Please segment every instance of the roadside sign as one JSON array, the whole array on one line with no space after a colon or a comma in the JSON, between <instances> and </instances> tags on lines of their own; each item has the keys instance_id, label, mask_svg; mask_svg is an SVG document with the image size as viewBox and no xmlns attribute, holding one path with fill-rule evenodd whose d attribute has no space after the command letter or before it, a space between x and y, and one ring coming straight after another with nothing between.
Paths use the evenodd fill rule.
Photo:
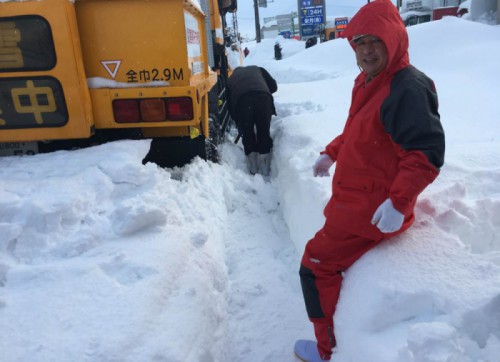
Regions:
<instances>
[{"instance_id":1,"label":"roadside sign","mask_svg":"<svg viewBox=\"0 0 500 362\"><path fill-rule=\"evenodd\" d=\"M298 0L300 34L302 38L306 37L310 37L315 35L319 35L320 31L324 26L326 18L325 7L325 0Z\"/></svg>"},{"instance_id":2,"label":"roadside sign","mask_svg":"<svg viewBox=\"0 0 500 362\"><path fill-rule=\"evenodd\" d=\"M334 23L337 31L338 30L345 30L345 29L347 26L348 22L348 18L346 17L342 17L340 18L335 18Z\"/></svg>"},{"instance_id":3,"label":"roadside sign","mask_svg":"<svg viewBox=\"0 0 500 362\"><path fill-rule=\"evenodd\" d=\"M334 21L335 27L335 31L336 35L335 38L339 38L347 26L348 22L348 17L341 17L339 18L335 18Z\"/></svg>"}]
</instances>

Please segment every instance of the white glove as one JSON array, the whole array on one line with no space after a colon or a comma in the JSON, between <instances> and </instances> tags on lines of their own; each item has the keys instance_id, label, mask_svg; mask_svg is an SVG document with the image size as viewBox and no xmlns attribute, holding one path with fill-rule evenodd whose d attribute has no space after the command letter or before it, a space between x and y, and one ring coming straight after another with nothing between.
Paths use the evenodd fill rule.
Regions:
<instances>
[{"instance_id":1,"label":"white glove","mask_svg":"<svg viewBox=\"0 0 500 362\"><path fill-rule=\"evenodd\" d=\"M394 232L400 229L403 223L404 219L404 215L394 208L392 201L388 198L378 207L373 216L371 223L377 226L380 231L384 233L389 233Z\"/></svg>"},{"instance_id":2,"label":"white glove","mask_svg":"<svg viewBox=\"0 0 500 362\"><path fill-rule=\"evenodd\" d=\"M313 166L313 173L314 177L321 176L319 177L330 176L329 170L332 165L333 165L334 161L325 153L320 155L315 162Z\"/></svg>"}]
</instances>

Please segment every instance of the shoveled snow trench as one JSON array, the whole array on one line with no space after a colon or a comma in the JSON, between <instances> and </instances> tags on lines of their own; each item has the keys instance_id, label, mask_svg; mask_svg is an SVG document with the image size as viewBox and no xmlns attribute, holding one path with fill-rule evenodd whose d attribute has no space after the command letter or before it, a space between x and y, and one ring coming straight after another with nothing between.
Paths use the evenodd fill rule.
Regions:
<instances>
[{"instance_id":1,"label":"shoveled snow trench","mask_svg":"<svg viewBox=\"0 0 500 362\"><path fill-rule=\"evenodd\" d=\"M228 143L222 147L222 163L216 164L198 159L180 169L160 169L153 164L142 165L140 161L149 144L145 141L121 141L83 150L0 160L0 176L4 181L0 201L0 360L10 362L80 361L248 362L294 360L292 349L295 339L311 333L302 298L298 273L301 252L292 241L280 207L279 193L273 176L265 181L260 175L252 176L247 173L241 146Z\"/></svg>"}]
</instances>

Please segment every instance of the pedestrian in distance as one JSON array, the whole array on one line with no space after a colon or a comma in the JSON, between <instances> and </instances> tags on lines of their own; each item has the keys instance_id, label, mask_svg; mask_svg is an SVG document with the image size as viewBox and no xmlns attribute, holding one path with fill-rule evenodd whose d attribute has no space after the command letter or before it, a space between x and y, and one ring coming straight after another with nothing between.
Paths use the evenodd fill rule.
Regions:
<instances>
[{"instance_id":1,"label":"pedestrian in distance","mask_svg":"<svg viewBox=\"0 0 500 362\"><path fill-rule=\"evenodd\" d=\"M273 95L277 90L277 84L274 78L270 75L266 69L256 66L248 66L244 67L237 67L233 72L227 83L227 97L231 116L235 121L238 127L239 134L242 135L242 139L248 168L251 174L261 173L264 176L269 176L271 164L271 151L273 143L270 133L270 126L272 115L276 115Z\"/></svg>"},{"instance_id":2,"label":"pedestrian in distance","mask_svg":"<svg viewBox=\"0 0 500 362\"><path fill-rule=\"evenodd\" d=\"M349 113L342 133L331 141L321 153L313 167L313 176L329 176L330 167L335 163L332 185L332 195L324 210L325 224L306 245L299 272L307 314L314 327L316 340L297 340L294 347L295 354L306 362L329 361L336 343L333 319L343 279L343 273L365 253L386 240L407 230L414 222L414 208L418 196L437 176L444 161L445 139L440 119L436 89L430 78L410 64L408 50L409 44L407 32L398 11L390 0L376 0L363 6L348 24L342 36L348 40L355 53L361 72L355 79Z\"/></svg>"},{"instance_id":3,"label":"pedestrian in distance","mask_svg":"<svg viewBox=\"0 0 500 362\"><path fill-rule=\"evenodd\" d=\"M277 40L274 46L274 56L275 60L281 60L282 58L282 49L278 41Z\"/></svg>"},{"instance_id":4,"label":"pedestrian in distance","mask_svg":"<svg viewBox=\"0 0 500 362\"><path fill-rule=\"evenodd\" d=\"M317 38L315 37L311 37L306 40L305 48L307 49L311 47L316 45L317 43Z\"/></svg>"},{"instance_id":5,"label":"pedestrian in distance","mask_svg":"<svg viewBox=\"0 0 500 362\"><path fill-rule=\"evenodd\" d=\"M243 52L245 57L247 57L250 51L249 51L248 47L245 47L244 51Z\"/></svg>"}]
</instances>

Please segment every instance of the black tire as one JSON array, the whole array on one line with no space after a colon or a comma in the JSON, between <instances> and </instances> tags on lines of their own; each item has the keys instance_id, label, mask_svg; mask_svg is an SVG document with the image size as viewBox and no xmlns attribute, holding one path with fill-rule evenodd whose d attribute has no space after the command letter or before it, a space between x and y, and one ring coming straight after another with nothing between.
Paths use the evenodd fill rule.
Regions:
<instances>
[{"instance_id":1,"label":"black tire","mask_svg":"<svg viewBox=\"0 0 500 362\"><path fill-rule=\"evenodd\" d=\"M181 167L191 162L193 158L198 156L206 160L207 158L207 153L204 136L200 136L193 139L187 137L153 138L151 143L150 150L142 162L144 164L151 162L155 163L161 167L171 168L174 167Z\"/></svg>"},{"instance_id":2,"label":"black tire","mask_svg":"<svg viewBox=\"0 0 500 362\"><path fill-rule=\"evenodd\" d=\"M218 149L221 139L220 125L219 125L217 120L212 114L209 119L209 137L205 141L206 155L206 159L215 163L218 163L220 160Z\"/></svg>"}]
</instances>

